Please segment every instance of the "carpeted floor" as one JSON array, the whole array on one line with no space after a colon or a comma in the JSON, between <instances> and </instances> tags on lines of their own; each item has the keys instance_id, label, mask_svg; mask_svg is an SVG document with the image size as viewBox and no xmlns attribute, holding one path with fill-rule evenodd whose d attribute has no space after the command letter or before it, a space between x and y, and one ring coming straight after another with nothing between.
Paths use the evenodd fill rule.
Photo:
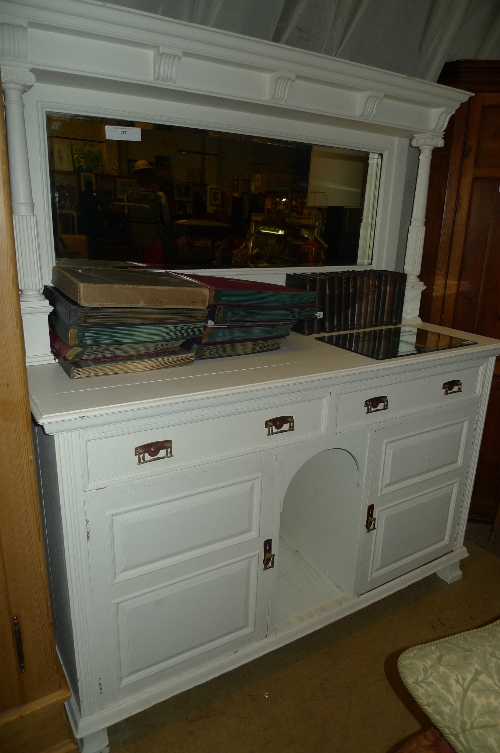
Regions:
<instances>
[{"instance_id":1,"label":"carpeted floor","mask_svg":"<svg viewBox=\"0 0 500 753\"><path fill-rule=\"evenodd\" d=\"M398 656L406 647L486 624L500 617L500 559L484 549L469 543L470 556L462 562L463 579L449 586L436 576L432 576L317 632L222 676L166 701L109 728L111 753L257 753L261 751L276 753L388 753L398 747L405 739L430 723L411 698L399 678L396 666Z\"/></svg>"}]
</instances>

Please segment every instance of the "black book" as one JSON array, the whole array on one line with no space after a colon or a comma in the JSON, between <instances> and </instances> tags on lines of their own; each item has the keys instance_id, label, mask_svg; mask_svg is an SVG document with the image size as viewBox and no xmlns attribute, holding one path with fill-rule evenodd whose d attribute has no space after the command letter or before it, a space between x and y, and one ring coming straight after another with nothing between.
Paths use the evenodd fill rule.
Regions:
<instances>
[{"instance_id":1,"label":"black book","mask_svg":"<svg viewBox=\"0 0 500 753\"><path fill-rule=\"evenodd\" d=\"M387 289L382 324L385 326L389 326L392 324L394 299L396 280L396 273L392 272L387 272Z\"/></svg>"},{"instance_id":2,"label":"black book","mask_svg":"<svg viewBox=\"0 0 500 753\"><path fill-rule=\"evenodd\" d=\"M380 282L380 293L379 304L378 309L376 315L375 326L383 326L384 320L386 299L387 297L387 293L388 271L381 271L377 274L379 274Z\"/></svg>"},{"instance_id":3,"label":"black book","mask_svg":"<svg viewBox=\"0 0 500 753\"><path fill-rule=\"evenodd\" d=\"M340 299L336 294L335 285L338 275L334 273L326 276L325 279L324 306L324 313L322 321L322 332L333 332L336 328L336 307L338 307Z\"/></svg>"},{"instance_id":4,"label":"black book","mask_svg":"<svg viewBox=\"0 0 500 753\"><path fill-rule=\"evenodd\" d=\"M374 300L372 321L370 326L374 327L378 326L380 306L382 286L382 274L378 271L374 271L375 279L375 283Z\"/></svg>"},{"instance_id":5,"label":"black book","mask_svg":"<svg viewBox=\"0 0 500 753\"><path fill-rule=\"evenodd\" d=\"M363 325L362 324L363 313L364 297L365 292L364 288L365 276L362 272L356 273L356 297L354 317L354 329L361 329ZM366 310L366 303L365 308Z\"/></svg>"},{"instance_id":6,"label":"black book","mask_svg":"<svg viewBox=\"0 0 500 753\"><path fill-rule=\"evenodd\" d=\"M348 324L347 328L351 330L355 328L355 320L357 297L357 287L359 275L355 272L350 272L349 291L348 316Z\"/></svg>"},{"instance_id":7,"label":"black book","mask_svg":"<svg viewBox=\"0 0 500 753\"><path fill-rule=\"evenodd\" d=\"M392 325L397 325L401 323L405 295L407 274L403 273L397 273L396 280L396 286L394 300Z\"/></svg>"},{"instance_id":8,"label":"black book","mask_svg":"<svg viewBox=\"0 0 500 753\"><path fill-rule=\"evenodd\" d=\"M322 319L324 318L325 302L325 291L327 275L321 274L316 276L316 306L318 311L318 315L314 321L314 325L313 329L315 334L322 333Z\"/></svg>"},{"instance_id":9,"label":"black book","mask_svg":"<svg viewBox=\"0 0 500 753\"><path fill-rule=\"evenodd\" d=\"M374 315L375 297L375 293L377 281L377 272L373 270L367 273L369 281L368 296L367 294L366 320L364 326L368 328L374 326Z\"/></svg>"}]
</instances>

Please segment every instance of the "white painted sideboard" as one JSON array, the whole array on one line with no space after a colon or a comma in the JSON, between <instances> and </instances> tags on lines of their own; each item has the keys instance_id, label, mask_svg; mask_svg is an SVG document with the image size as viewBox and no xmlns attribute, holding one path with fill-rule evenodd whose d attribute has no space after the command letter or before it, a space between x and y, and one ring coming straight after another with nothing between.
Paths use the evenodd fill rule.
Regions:
<instances>
[{"instance_id":1,"label":"white painted sideboard","mask_svg":"<svg viewBox=\"0 0 500 753\"><path fill-rule=\"evenodd\" d=\"M57 364L29 367L31 401L34 418L57 645L73 694L68 710L84 753L107 750L107 726L174 694L206 680L344 616L434 572L449 582L460 578L459 560L466 556L463 537L494 361L500 350L499 342L474 335L478 344L450 351L380 362L293 334L279 352L194 363L182 368L71 381ZM383 397L369 414L364 401ZM430 330L450 331L424 324Z\"/></svg>"}]
</instances>

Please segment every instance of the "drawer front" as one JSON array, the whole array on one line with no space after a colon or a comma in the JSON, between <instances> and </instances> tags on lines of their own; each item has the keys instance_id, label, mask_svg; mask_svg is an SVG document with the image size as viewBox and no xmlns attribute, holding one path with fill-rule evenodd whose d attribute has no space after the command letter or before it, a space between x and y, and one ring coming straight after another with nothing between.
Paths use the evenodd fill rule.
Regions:
<instances>
[{"instance_id":1,"label":"drawer front","mask_svg":"<svg viewBox=\"0 0 500 753\"><path fill-rule=\"evenodd\" d=\"M226 411L218 415L192 417L187 413L175 419L139 430L136 423L132 428L124 424L121 432L102 436L87 436L84 442L85 489L90 490L127 480L161 474L179 468L262 449L275 449L283 445L319 438L326 434L329 403L329 392L303 394L290 402L264 402L237 404L230 412Z\"/></svg>"},{"instance_id":2,"label":"drawer front","mask_svg":"<svg viewBox=\"0 0 500 753\"><path fill-rule=\"evenodd\" d=\"M399 415L433 407L450 407L466 399L480 396L482 369L480 364L468 367L462 367L444 372L424 375L418 378L407 378L403 381L384 383L378 381L362 389L340 393L338 398L337 419L336 423L338 428L361 424L368 425Z\"/></svg>"}]
</instances>

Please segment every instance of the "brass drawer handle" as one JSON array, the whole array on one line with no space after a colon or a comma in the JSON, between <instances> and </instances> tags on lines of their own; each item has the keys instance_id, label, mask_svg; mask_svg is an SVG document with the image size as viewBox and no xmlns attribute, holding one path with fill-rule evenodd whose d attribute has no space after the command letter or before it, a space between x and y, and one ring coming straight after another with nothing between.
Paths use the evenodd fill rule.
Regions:
<instances>
[{"instance_id":1,"label":"brass drawer handle","mask_svg":"<svg viewBox=\"0 0 500 753\"><path fill-rule=\"evenodd\" d=\"M367 414L384 410L388 409L388 396L378 396L366 400L364 404Z\"/></svg>"},{"instance_id":2,"label":"brass drawer handle","mask_svg":"<svg viewBox=\"0 0 500 753\"><path fill-rule=\"evenodd\" d=\"M443 383L442 387L445 395L459 393L457 392L462 392L462 381L458 380L451 380Z\"/></svg>"},{"instance_id":3,"label":"brass drawer handle","mask_svg":"<svg viewBox=\"0 0 500 753\"><path fill-rule=\"evenodd\" d=\"M173 457L172 448L172 440L162 440L135 447L135 454L138 458L137 464L142 464ZM161 450L164 450L166 454L160 455Z\"/></svg>"},{"instance_id":4,"label":"brass drawer handle","mask_svg":"<svg viewBox=\"0 0 500 753\"><path fill-rule=\"evenodd\" d=\"M294 431L294 420L293 416L281 416L279 417L272 418L265 421L265 427L267 430L267 435L270 436L274 434L283 433L291 431ZM285 424L288 424L288 428L284 429Z\"/></svg>"}]
</instances>

